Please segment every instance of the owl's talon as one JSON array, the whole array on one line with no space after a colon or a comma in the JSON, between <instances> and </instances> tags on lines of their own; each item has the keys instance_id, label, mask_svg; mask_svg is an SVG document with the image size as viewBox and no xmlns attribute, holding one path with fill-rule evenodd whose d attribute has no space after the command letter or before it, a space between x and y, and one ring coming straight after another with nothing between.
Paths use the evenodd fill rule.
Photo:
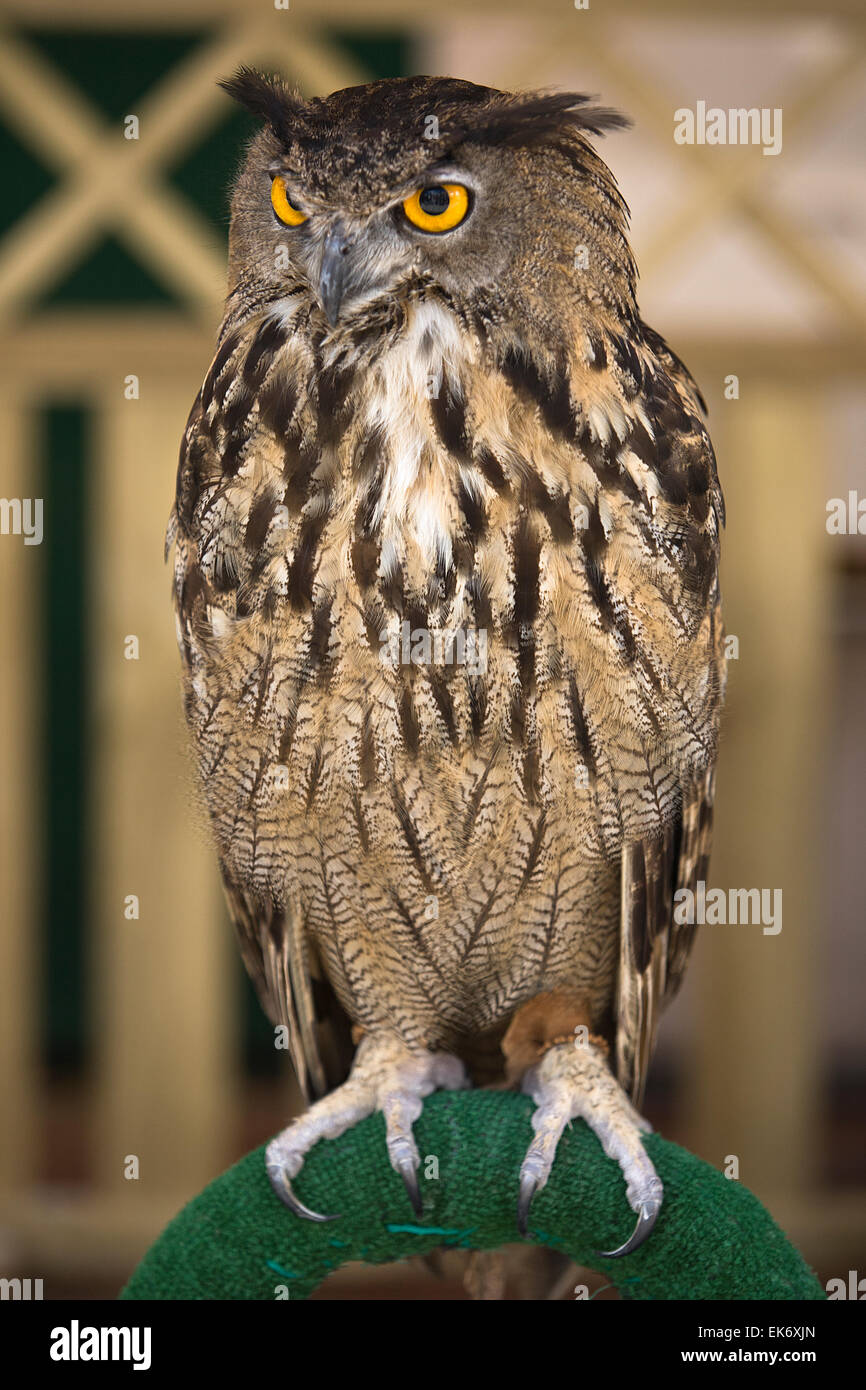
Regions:
<instances>
[{"instance_id":1,"label":"owl's talon","mask_svg":"<svg viewBox=\"0 0 866 1390\"><path fill-rule=\"evenodd\" d=\"M517 1212L517 1226L520 1236L528 1239L528 1219L532 1200L538 1188L538 1179L531 1173L521 1173Z\"/></svg>"},{"instance_id":2,"label":"owl's talon","mask_svg":"<svg viewBox=\"0 0 866 1390\"><path fill-rule=\"evenodd\" d=\"M632 1234L626 1242L613 1251L597 1251L598 1256L605 1258L618 1258L631 1253L640 1247L648 1238L652 1232L657 1220L661 1205L661 1201L650 1200L642 1204L638 1215L638 1219Z\"/></svg>"},{"instance_id":3,"label":"owl's talon","mask_svg":"<svg viewBox=\"0 0 866 1390\"><path fill-rule=\"evenodd\" d=\"M417 1174L417 1163L407 1154L400 1157L392 1157L392 1164L402 1179L416 1218L420 1219L423 1214L423 1206Z\"/></svg>"},{"instance_id":4,"label":"owl's talon","mask_svg":"<svg viewBox=\"0 0 866 1390\"><path fill-rule=\"evenodd\" d=\"M322 1223L340 1219L340 1214L325 1214L314 1212L303 1203L295 1194L282 1166L276 1163L267 1162L266 1166L268 1177L271 1185L277 1196L295 1215L314 1222Z\"/></svg>"}]
</instances>

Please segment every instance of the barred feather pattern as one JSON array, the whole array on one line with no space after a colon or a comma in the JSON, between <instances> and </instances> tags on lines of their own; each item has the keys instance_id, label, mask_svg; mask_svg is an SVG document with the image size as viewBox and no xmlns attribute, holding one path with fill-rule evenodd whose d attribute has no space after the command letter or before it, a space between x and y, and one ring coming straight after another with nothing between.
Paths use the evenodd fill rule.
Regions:
<instances>
[{"instance_id":1,"label":"barred feather pattern","mask_svg":"<svg viewBox=\"0 0 866 1390\"><path fill-rule=\"evenodd\" d=\"M724 663L717 569L723 505L699 393L681 363L639 319L626 332L612 312L557 347L496 322L482 301L459 304L421 278L400 297L357 317L350 332L329 335L302 285L265 305L251 305L242 285L230 299L218 349L186 427L177 478L174 585L187 714L243 957L272 1019L288 1023L293 1058L306 1090L321 1093L346 1073L347 1024L395 1030L411 1045L470 1052L473 1038L499 1035L517 1007L540 992L566 984L586 999L596 1028L615 1040L619 1080L639 1097L662 1003L681 979L693 929L672 927L672 893L705 872ZM431 633L486 632L486 667L394 660L403 622Z\"/></svg>"}]
</instances>

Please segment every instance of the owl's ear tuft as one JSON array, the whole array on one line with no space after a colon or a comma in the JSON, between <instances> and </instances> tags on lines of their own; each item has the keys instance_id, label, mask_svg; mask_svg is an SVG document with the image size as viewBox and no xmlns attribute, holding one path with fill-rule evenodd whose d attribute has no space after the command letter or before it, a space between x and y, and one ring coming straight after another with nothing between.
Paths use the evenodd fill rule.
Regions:
<instances>
[{"instance_id":1,"label":"owl's ear tuft","mask_svg":"<svg viewBox=\"0 0 866 1390\"><path fill-rule=\"evenodd\" d=\"M224 91L254 115L265 121L279 138L285 139L293 121L307 111L307 105L299 95L291 91L281 77L266 75L246 66L241 66L232 78L221 80L218 84Z\"/></svg>"},{"instance_id":2,"label":"owl's ear tuft","mask_svg":"<svg viewBox=\"0 0 866 1390\"><path fill-rule=\"evenodd\" d=\"M602 136L607 130L631 127L632 122L628 117L612 108L592 106L590 97L584 94L566 92L518 94L494 101L478 112L458 135L460 143L477 143L531 147L572 131L583 131Z\"/></svg>"}]
</instances>

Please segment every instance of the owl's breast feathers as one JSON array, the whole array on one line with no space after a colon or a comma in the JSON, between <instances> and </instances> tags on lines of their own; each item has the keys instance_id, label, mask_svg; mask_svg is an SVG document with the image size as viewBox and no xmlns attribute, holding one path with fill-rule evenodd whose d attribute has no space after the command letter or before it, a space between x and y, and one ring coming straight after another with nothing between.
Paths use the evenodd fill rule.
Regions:
<instances>
[{"instance_id":1,"label":"owl's breast feathers","mask_svg":"<svg viewBox=\"0 0 866 1390\"><path fill-rule=\"evenodd\" d=\"M307 907L324 893L337 935L350 880L369 911L394 913L423 953L430 950L423 904L457 884L468 907L452 929L464 962L498 913L518 931L518 897L534 888L548 904L556 871L574 860L599 891L617 865L619 1071L639 1091L660 999L681 975L692 930L671 925L672 892L700 875L707 859L712 781L724 671L717 568L723 505L699 394L683 366L651 330L580 329L559 352L475 322L438 297L419 297L388 323L316 335L300 295L236 326L230 320L187 426L178 472L176 510L176 603L189 718L226 874L248 896ZM332 967L344 982L364 965L372 934ZM553 907L545 949L551 959Z\"/></svg>"}]
</instances>

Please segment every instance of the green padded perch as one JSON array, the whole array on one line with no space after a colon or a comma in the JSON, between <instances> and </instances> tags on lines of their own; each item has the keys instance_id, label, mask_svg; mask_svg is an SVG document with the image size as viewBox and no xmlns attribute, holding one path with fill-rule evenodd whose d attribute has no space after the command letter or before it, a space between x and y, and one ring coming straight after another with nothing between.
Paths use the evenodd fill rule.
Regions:
<instances>
[{"instance_id":1,"label":"green padded perch","mask_svg":"<svg viewBox=\"0 0 866 1390\"><path fill-rule=\"evenodd\" d=\"M437 1092L428 1098L414 1129L422 1161L419 1175L424 1205L423 1221L415 1221L402 1181L388 1165L382 1116L370 1117L336 1140L321 1141L309 1155L295 1186L303 1201L320 1211L341 1213L341 1220L320 1225L297 1218L278 1202L267 1179L262 1146L213 1182L178 1214L144 1257L120 1297L129 1300L274 1300L287 1287L290 1300L306 1298L332 1271L347 1262L388 1263L443 1247L490 1249L519 1241L515 1221L519 1167L531 1139L531 1099L508 1091ZM619 1166L607 1157L584 1122L577 1120L563 1134L548 1186L535 1197L530 1220L533 1241L566 1253L577 1263L600 1271L631 1300L817 1300L826 1297L815 1276L754 1195L675 1144L651 1134L646 1143L666 1191L656 1229L643 1247L618 1261L601 1259L596 1252L625 1240L634 1224Z\"/></svg>"}]
</instances>

